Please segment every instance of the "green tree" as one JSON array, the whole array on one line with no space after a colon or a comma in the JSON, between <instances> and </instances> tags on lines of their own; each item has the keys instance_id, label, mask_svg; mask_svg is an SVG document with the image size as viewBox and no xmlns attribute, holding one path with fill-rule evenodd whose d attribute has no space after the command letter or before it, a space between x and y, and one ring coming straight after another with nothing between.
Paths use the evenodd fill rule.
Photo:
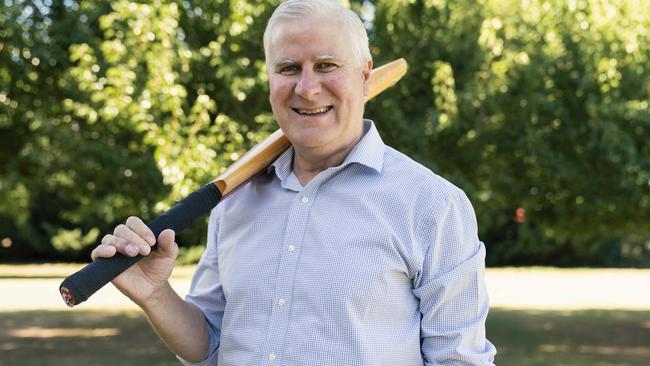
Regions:
<instances>
[{"instance_id":1,"label":"green tree","mask_svg":"<svg viewBox=\"0 0 650 366\"><path fill-rule=\"evenodd\" d=\"M1 74L3 78L2 109L2 138L14 145L5 145L2 168L7 174L0 178L3 222L2 233L14 241L10 254L26 257L68 255L84 258L99 238L98 233L105 232L129 215L140 215L148 220L196 188L214 178L253 144L276 127L268 111L261 39L265 16L273 4L254 4L243 1L211 2L154 1L150 3L81 1L77 2L31 3L8 2L11 11L3 14L2 21L9 26L3 33ZM38 66L35 55L55 49L57 59L42 57L41 65L61 65L55 69L24 70L28 62ZM180 239L193 244L202 243L206 226L200 223ZM33 81L48 80L47 88Z\"/></svg>"},{"instance_id":2,"label":"green tree","mask_svg":"<svg viewBox=\"0 0 650 366\"><path fill-rule=\"evenodd\" d=\"M91 101L91 106L84 103L72 106L78 111L100 111L104 123L127 123L126 129L144 134L143 144L154 148L154 157L163 176L163 182L172 189L167 198L158 202L155 211L159 213L215 177L275 127L267 108L266 81L261 42L264 22L253 22L265 11L272 8L268 5L254 5L243 1L191 3L155 2L151 5L120 1L112 4L113 11L99 20L105 36L98 48L93 49L83 44L74 47L73 57L80 62L71 73ZM194 226L182 237L193 244L204 242L205 228L204 224Z\"/></svg>"},{"instance_id":3,"label":"green tree","mask_svg":"<svg viewBox=\"0 0 650 366\"><path fill-rule=\"evenodd\" d=\"M405 79L366 107L366 116L375 119L386 141L462 187L475 204L482 236L488 247L488 262L500 264L650 264L650 251L645 243L650 235L650 111L650 48L650 5L644 0L375 0L353 0L348 3L366 20L376 65L404 56L411 66ZM247 149L277 127L271 115L261 41L265 24L278 1L208 0L96 1L82 0L5 0L0 19L0 238L12 238L12 248L0 250L0 256L86 259L90 247L117 223L134 214L149 220L196 188L214 178ZM180 238L182 244L203 244L206 223L197 223Z\"/></svg>"},{"instance_id":4,"label":"green tree","mask_svg":"<svg viewBox=\"0 0 650 366\"><path fill-rule=\"evenodd\" d=\"M78 133L78 126L64 110L63 100L69 92L61 83L63 76L70 65L67 49L70 44L94 37L94 12L88 12L75 3L55 1L48 5L38 1L5 1L3 11L0 15L0 214L0 231L3 237L12 238L14 246L0 254L13 253L14 256L31 258L54 254L49 237L75 226L69 217L80 200L92 173L79 168L86 158L90 165L91 153L100 151L84 141ZM85 218L81 226L85 232L91 232L92 218ZM95 9L101 10L101 3ZM85 196L86 201L93 197Z\"/></svg>"},{"instance_id":5,"label":"green tree","mask_svg":"<svg viewBox=\"0 0 650 366\"><path fill-rule=\"evenodd\" d=\"M381 50L390 50L392 57L406 55L412 66L409 79L401 86L401 96L394 102L385 101L379 114L384 130L396 132L390 140L397 145L412 148L420 160L447 176L469 192L476 205L482 232L490 252L488 259L494 263L607 264L626 259L641 259L650 227L650 147L648 142L650 50L646 47L650 25L648 4L641 1L530 1L500 0L472 1L377 1L372 43Z\"/></svg>"}]
</instances>

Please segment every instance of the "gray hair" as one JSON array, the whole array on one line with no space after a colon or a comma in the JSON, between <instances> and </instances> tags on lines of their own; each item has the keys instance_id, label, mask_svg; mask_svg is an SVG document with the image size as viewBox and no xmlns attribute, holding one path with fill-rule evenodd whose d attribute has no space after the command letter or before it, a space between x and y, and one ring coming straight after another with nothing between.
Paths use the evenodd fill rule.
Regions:
<instances>
[{"instance_id":1,"label":"gray hair","mask_svg":"<svg viewBox=\"0 0 650 366\"><path fill-rule=\"evenodd\" d=\"M287 0L280 4L274 11L266 26L263 39L265 55L268 64L269 49L271 41L271 35L275 26L283 22L307 17L308 16L323 16L330 19L333 18L342 20L352 39L350 39L355 61L360 65L367 61L372 60L369 49L369 43L367 34L363 23L357 14L342 5L339 0Z\"/></svg>"}]
</instances>

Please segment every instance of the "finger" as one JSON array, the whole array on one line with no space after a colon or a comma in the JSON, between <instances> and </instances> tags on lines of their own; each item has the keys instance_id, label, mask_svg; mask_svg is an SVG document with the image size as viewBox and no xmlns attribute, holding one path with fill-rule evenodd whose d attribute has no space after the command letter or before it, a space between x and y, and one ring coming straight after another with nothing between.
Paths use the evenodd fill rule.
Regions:
<instances>
[{"instance_id":1,"label":"finger","mask_svg":"<svg viewBox=\"0 0 650 366\"><path fill-rule=\"evenodd\" d=\"M116 247L109 245L103 245L103 244L98 246L91 252L91 256L92 260L95 260L99 258L108 258L112 257L116 254L117 250Z\"/></svg>"},{"instance_id":2,"label":"finger","mask_svg":"<svg viewBox=\"0 0 650 366\"><path fill-rule=\"evenodd\" d=\"M130 216L126 221L126 226L128 227L137 234L144 239L151 246L155 245L156 243L155 237L153 233L149 227L139 218L134 216Z\"/></svg>"},{"instance_id":3,"label":"finger","mask_svg":"<svg viewBox=\"0 0 650 366\"><path fill-rule=\"evenodd\" d=\"M115 247L117 252L130 257L137 255L140 251L138 247L127 240L121 237L113 235L107 234L102 239L101 244L104 245L111 246Z\"/></svg>"},{"instance_id":4,"label":"finger","mask_svg":"<svg viewBox=\"0 0 650 366\"><path fill-rule=\"evenodd\" d=\"M147 255L151 252L151 248L147 241L124 224L120 224L115 228L114 232L114 236L124 239L130 243L125 246L126 254L130 253L129 252L129 244L135 246L140 254Z\"/></svg>"},{"instance_id":5,"label":"finger","mask_svg":"<svg viewBox=\"0 0 650 366\"><path fill-rule=\"evenodd\" d=\"M166 229L161 232L158 238L158 245L157 250L161 255L170 256L177 256L178 252L178 246L175 242L175 234L174 230L170 229Z\"/></svg>"}]
</instances>

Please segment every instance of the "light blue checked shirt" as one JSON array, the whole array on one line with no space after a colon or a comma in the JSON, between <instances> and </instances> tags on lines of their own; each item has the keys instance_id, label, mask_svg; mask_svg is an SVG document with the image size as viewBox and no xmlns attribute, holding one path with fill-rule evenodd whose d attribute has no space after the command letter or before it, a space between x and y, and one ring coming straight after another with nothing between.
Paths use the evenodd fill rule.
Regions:
<instances>
[{"instance_id":1,"label":"light blue checked shirt","mask_svg":"<svg viewBox=\"0 0 650 366\"><path fill-rule=\"evenodd\" d=\"M201 365L237 366L258 365L340 365L399 366L422 365L492 365L496 349L485 337L485 321L489 308L484 278L485 248L479 240L473 208L464 193L447 181L392 148L385 146L372 122L366 119L364 136L341 165L322 172L303 187L292 172L293 149L287 150L263 173L225 199L213 210L210 218L207 248L197 268L187 300L203 309L211 337L211 345Z\"/></svg>"}]
</instances>

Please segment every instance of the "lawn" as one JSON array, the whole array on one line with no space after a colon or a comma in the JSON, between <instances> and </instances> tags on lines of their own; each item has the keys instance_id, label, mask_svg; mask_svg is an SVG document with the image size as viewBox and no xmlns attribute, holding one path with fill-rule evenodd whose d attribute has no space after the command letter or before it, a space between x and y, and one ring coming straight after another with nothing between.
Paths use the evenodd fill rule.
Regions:
<instances>
[{"instance_id":1,"label":"lawn","mask_svg":"<svg viewBox=\"0 0 650 366\"><path fill-rule=\"evenodd\" d=\"M114 312L110 311L28 311L24 312L0 312L0 366L77 365L91 366L142 365L179 365L174 356L170 354L149 326L145 318L137 311Z\"/></svg>"},{"instance_id":2,"label":"lawn","mask_svg":"<svg viewBox=\"0 0 650 366\"><path fill-rule=\"evenodd\" d=\"M76 311L36 311L0 313L0 366L83 365L89 366L140 365L178 365L176 361L149 327L145 318L137 311ZM488 320L488 336L498 349L497 365L507 366L548 365L586 365L595 366L618 365L648 365L650 358L650 311L576 311L570 312L506 310L493 309Z\"/></svg>"},{"instance_id":3,"label":"lawn","mask_svg":"<svg viewBox=\"0 0 650 366\"><path fill-rule=\"evenodd\" d=\"M488 336L498 349L496 364L502 366L535 366L539 365L570 366L586 365L595 366L645 366L650 364L650 311L592 310L570 311L534 311L493 309L488 317L487 328Z\"/></svg>"},{"instance_id":4,"label":"lawn","mask_svg":"<svg viewBox=\"0 0 650 366\"><path fill-rule=\"evenodd\" d=\"M595 270L590 279L584 271L552 269L531 269L523 271L491 270L489 280L495 306L489 314L487 327L488 337L498 348L496 364L500 366L563 366L650 365L650 305L640 290L648 280L650 272L625 270L616 272ZM0 345L0 366L65 365L179 365L176 360L159 340L139 311L110 302L121 295L111 292L97 295L95 306L87 303L73 310L65 308L58 296L56 289L60 280L74 268L62 266L0 266ZM565 306L571 298L575 299L572 310L560 309L550 303L542 304L533 295L541 291L548 297L558 299L556 303ZM174 277L182 288L189 280L192 268L179 268ZM595 303L598 294L608 294L626 301ZM622 308L584 310L591 306L610 306L617 303ZM562 284L571 284L574 294L567 292ZM515 280L525 280L526 290ZM621 289L626 282L636 288ZM575 292L578 287L583 293L579 296ZM605 278L615 279L609 285ZM525 297L533 302L524 303Z\"/></svg>"}]
</instances>

